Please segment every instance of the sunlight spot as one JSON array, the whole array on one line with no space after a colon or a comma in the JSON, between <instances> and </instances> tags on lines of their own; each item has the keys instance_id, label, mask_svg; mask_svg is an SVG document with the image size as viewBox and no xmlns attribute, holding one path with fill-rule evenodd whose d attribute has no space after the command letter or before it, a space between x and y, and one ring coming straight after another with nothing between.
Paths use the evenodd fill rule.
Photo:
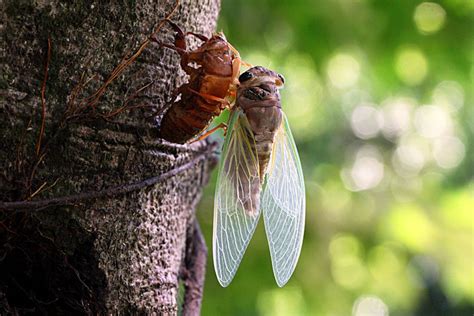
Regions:
<instances>
[{"instance_id":1,"label":"sunlight spot","mask_svg":"<svg viewBox=\"0 0 474 316\"><path fill-rule=\"evenodd\" d=\"M355 316L388 316L389 314L388 308L386 304L382 300L376 296L360 296L355 302L353 306L352 315Z\"/></svg>"},{"instance_id":2,"label":"sunlight spot","mask_svg":"<svg viewBox=\"0 0 474 316\"><path fill-rule=\"evenodd\" d=\"M378 110L373 106L369 104L363 104L356 107L353 111L351 117L351 126L353 131L356 136L362 139L367 139L375 137L379 131L381 123L382 118L379 114Z\"/></svg>"},{"instance_id":3,"label":"sunlight spot","mask_svg":"<svg viewBox=\"0 0 474 316\"><path fill-rule=\"evenodd\" d=\"M336 283L345 288L350 289L355 289L360 288L364 284L367 277L367 272L363 262L360 258L356 257L346 257L343 259L339 260L332 263L331 269L332 275Z\"/></svg>"},{"instance_id":4,"label":"sunlight spot","mask_svg":"<svg viewBox=\"0 0 474 316\"><path fill-rule=\"evenodd\" d=\"M415 204L400 204L391 211L385 219L388 230L387 230L391 235L391 237L400 242L409 249L416 252L427 252L432 246L436 246L436 228L433 224L430 219L420 206Z\"/></svg>"},{"instance_id":5,"label":"sunlight spot","mask_svg":"<svg viewBox=\"0 0 474 316\"><path fill-rule=\"evenodd\" d=\"M418 29L421 34L432 34L438 32L444 25L446 18L446 12L443 7L436 3L430 2L424 2L416 7L413 18Z\"/></svg>"},{"instance_id":6,"label":"sunlight spot","mask_svg":"<svg viewBox=\"0 0 474 316\"><path fill-rule=\"evenodd\" d=\"M458 82L454 81L443 81L437 85L432 94L432 99L433 103L439 105L448 109L452 111L457 111L463 106L464 102L464 90L462 86Z\"/></svg>"},{"instance_id":7,"label":"sunlight spot","mask_svg":"<svg viewBox=\"0 0 474 316\"><path fill-rule=\"evenodd\" d=\"M465 147L463 143L459 138L450 136L446 136L435 139L433 145L433 155L437 164L441 167L447 169L454 168L458 166L464 158L465 154Z\"/></svg>"},{"instance_id":8,"label":"sunlight spot","mask_svg":"<svg viewBox=\"0 0 474 316\"><path fill-rule=\"evenodd\" d=\"M382 103L382 113L383 117L382 132L384 136L388 139L393 139L399 137L405 133L410 127L412 111L415 101L411 99L407 98L397 98L393 99L388 99Z\"/></svg>"},{"instance_id":9,"label":"sunlight spot","mask_svg":"<svg viewBox=\"0 0 474 316\"><path fill-rule=\"evenodd\" d=\"M341 89L348 88L356 84L359 78L360 74L360 65L358 61L352 56L348 54L343 53L339 53L330 59L327 70L329 79L334 86Z\"/></svg>"},{"instance_id":10,"label":"sunlight spot","mask_svg":"<svg viewBox=\"0 0 474 316\"><path fill-rule=\"evenodd\" d=\"M398 76L404 83L408 85L413 86L420 84L425 78L428 72L428 63L423 53L418 48L412 47L407 47L400 50L396 56L395 69Z\"/></svg>"},{"instance_id":11,"label":"sunlight spot","mask_svg":"<svg viewBox=\"0 0 474 316\"><path fill-rule=\"evenodd\" d=\"M349 234L339 234L331 239L329 246L329 253L333 259L337 258L341 258L345 256L359 256L361 251L361 244L353 235Z\"/></svg>"},{"instance_id":12,"label":"sunlight spot","mask_svg":"<svg viewBox=\"0 0 474 316\"><path fill-rule=\"evenodd\" d=\"M414 124L418 133L422 136L428 138L434 138L447 135L451 135L453 131L453 124L451 118L449 114L446 110L439 106L431 105L425 105L417 108L415 113Z\"/></svg>"},{"instance_id":13,"label":"sunlight spot","mask_svg":"<svg viewBox=\"0 0 474 316\"><path fill-rule=\"evenodd\" d=\"M382 181L384 174L384 165L379 150L373 146L367 145L360 148L355 155L355 160L350 168L344 168L341 172L341 177L347 189L354 191L358 191L371 189L377 186Z\"/></svg>"},{"instance_id":14,"label":"sunlight spot","mask_svg":"<svg viewBox=\"0 0 474 316\"><path fill-rule=\"evenodd\" d=\"M415 134L407 134L400 139L397 147L393 153L392 158L392 163L395 170L401 177L409 177L416 176L432 158L431 146L430 141Z\"/></svg>"},{"instance_id":15,"label":"sunlight spot","mask_svg":"<svg viewBox=\"0 0 474 316\"><path fill-rule=\"evenodd\" d=\"M357 159L351 171L351 175L357 188L360 190L364 190L372 188L379 184L383 177L383 164L377 159L373 157L362 157Z\"/></svg>"},{"instance_id":16,"label":"sunlight spot","mask_svg":"<svg viewBox=\"0 0 474 316\"><path fill-rule=\"evenodd\" d=\"M448 192L443 194L440 205L440 217L445 227L459 231L474 231L473 211L474 209L474 184L472 181L470 185L464 188Z\"/></svg>"},{"instance_id":17,"label":"sunlight spot","mask_svg":"<svg viewBox=\"0 0 474 316\"><path fill-rule=\"evenodd\" d=\"M368 264L369 270L371 274L377 281L382 282L390 282L394 278L401 273L404 267L401 258L402 254L394 251L393 247L387 244L388 245L380 245L373 248L371 250L368 257Z\"/></svg>"}]
</instances>

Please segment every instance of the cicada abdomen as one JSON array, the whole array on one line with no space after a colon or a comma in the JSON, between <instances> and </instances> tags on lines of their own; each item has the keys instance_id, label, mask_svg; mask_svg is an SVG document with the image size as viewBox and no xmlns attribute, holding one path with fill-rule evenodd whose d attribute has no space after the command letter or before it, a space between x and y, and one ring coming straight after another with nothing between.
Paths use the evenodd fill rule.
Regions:
<instances>
[{"instance_id":1,"label":"cicada abdomen","mask_svg":"<svg viewBox=\"0 0 474 316\"><path fill-rule=\"evenodd\" d=\"M304 181L300 162L294 141L285 115L282 111L279 90L284 84L283 76L263 67L253 67L240 76L235 105L232 110L220 165L215 198L213 244L214 266L220 285L228 286L235 274L257 224L261 212L263 212L266 232L270 250L274 274L278 285L282 286L288 281L294 270L301 250L304 229L305 207L305 196Z\"/></svg>"},{"instance_id":2,"label":"cicada abdomen","mask_svg":"<svg viewBox=\"0 0 474 316\"><path fill-rule=\"evenodd\" d=\"M230 104L227 98L236 92L234 82L239 74L241 61L238 53L227 41L222 33L215 34L210 38L195 33L184 33L175 23L169 22L176 33L174 46L170 45L162 45L177 50L181 58L181 67L190 77L189 82L179 87L176 96L180 96L178 100L174 100L169 109L162 118L160 125L160 137L171 142L180 143L185 143L201 133L206 129L214 117L218 116ZM188 34L194 35L203 40L202 45L192 52L187 50L185 38Z\"/></svg>"}]
</instances>

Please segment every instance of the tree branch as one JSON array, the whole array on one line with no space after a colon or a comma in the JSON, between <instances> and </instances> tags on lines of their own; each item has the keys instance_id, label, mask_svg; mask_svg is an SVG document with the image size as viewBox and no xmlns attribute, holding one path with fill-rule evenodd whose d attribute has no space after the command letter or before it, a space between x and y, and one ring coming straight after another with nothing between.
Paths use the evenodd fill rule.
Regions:
<instances>
[{"instance_id":1,"label":"tree branch","mask_svg":"<svg viewBox=\"0 0 474 316\"><path fill-rule=\"evenodd\" d=\"M42 200L30 201L0 202L0 210L10 210L29 209L30 211L43 209L52 206L65 205L105 197L112 197L117 195L139 190L170 178L192 167L200 161L208 157L212 153L215 148L215 144L210 146L210 150L203 151L188 162L182 165L172 169L160 175L137 182L113 187L98 191L86 192L70 195L47 199Z\"/></svg>"}]
</instances>

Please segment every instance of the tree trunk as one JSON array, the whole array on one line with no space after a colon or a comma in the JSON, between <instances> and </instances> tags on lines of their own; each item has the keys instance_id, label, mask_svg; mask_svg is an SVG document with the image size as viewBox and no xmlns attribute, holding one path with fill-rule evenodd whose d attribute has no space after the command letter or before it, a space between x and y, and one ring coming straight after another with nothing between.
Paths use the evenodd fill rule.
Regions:
<instances>
[{"instance_id":1,"label":"tree trunk","mask_svg":"<svg viewBox=\"0 0 474 316\"><path fill-rule=\"evenodd\" d=\"M153 31L162 18L174 8L174 1L124 1L111 3L99 1L62 2L53 0L31 1L5 0L1 7L0 146L0 314L176 314L183 300L183 312L190 315L199 314L206 251L194 213L210 169L213 165L212 144L202 142L191 145L174 145L158 139L155 132L157 119L174 91L186 78L180 68L177 53L151 42L124 72L105 87L103 95L96 93L125 55L130 56ZM171 19L185 30L210 35L214 30L219 7L219 0L183 1ZM172 42L172 33L165 25L155 35L159 41ZM192 39L191 48L198 43ZM4 202L25 201L18 204Z\"/></svg>"}]
</instances>

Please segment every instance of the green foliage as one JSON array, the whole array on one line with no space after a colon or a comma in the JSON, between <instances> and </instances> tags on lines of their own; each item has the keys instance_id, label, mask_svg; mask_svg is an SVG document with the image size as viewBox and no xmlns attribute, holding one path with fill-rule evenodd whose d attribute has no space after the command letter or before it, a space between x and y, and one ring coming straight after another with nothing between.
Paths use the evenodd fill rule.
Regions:
<instances>
[{"instance_id":1,"label":"green foliage","mask_svg":"<svg viewBox=\"0 0 474 316\"><path fill-rule=\"evenodd\" d=\"M219 27L248 63L272 68L286 76L286 86L282 92L283 106L289 118L300 153L305 174L308 206L304 245L298 266L290 282L282 290L274 283L268 248L261 224L257 230L235 278L229 287L224 289L219 286L214 274L210 252L202 315L374 315L471 315L474 308L473 240L474 222L473 142L474 116L472 80L474 76L472 42L474 1L446 0L437 4L406 0L394 1L355 0L319 1L313 0L277 1L223 0ZM200 205L199 216L210 249L215 174ZM379 312L364 314L365 307Z\"/></svg>"}]
</instances>

